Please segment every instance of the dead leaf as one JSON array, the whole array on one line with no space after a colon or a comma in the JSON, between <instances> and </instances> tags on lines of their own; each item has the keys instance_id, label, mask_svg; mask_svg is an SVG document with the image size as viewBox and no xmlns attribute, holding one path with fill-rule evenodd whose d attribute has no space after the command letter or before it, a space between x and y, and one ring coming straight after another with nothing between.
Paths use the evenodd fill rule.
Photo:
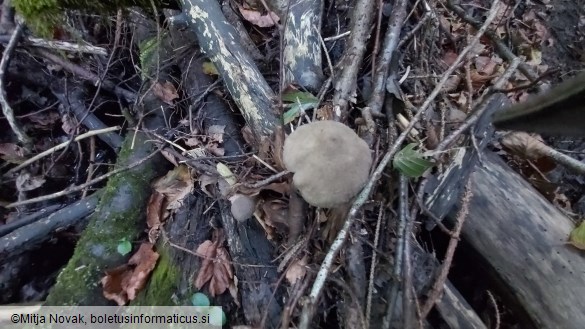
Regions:
<instances>
[{"instance_id":1,"label":"dead leaf","mask_svg":"<svg viewBox=\"0 0 585 329\"><path fill-rule=\"evenodd\" d=\"M165 196L168 202L166 209L170 210L179 208L182 204L185 197L193 191L194 184L188 167L184 165L179 165L164 176L158 179L153 185L154 189Z\"/></svg>"},{"instance_id":2,"label":"dead leaf","mask_svg":"<svg viewBox=\"0 0 585 329\"><path fill-rule=\"evenodd\" d=\"M103 288L103 294L106 299L115 301L119 306L123 306L135 298L138 292L144 288L152 271L155 267L159 256L153 249L153 245L149 243L143 243L135 254L129 259L128 263L107 271L105 276L101 280Z\"/></svg>"},{"instance_id":3,"label":"dead leaf","mask_svg":"<svg viewBox=\"0 0 585 329\"><path fill-rule=\"evenodd\" d=\"M166 159L176 167L177 165L178 167L178 163L174 155L173 155L169 152L163 149L162 151L161 149L161 153L165 158Z\"/></svg>"},{"instance_id":4,"label":"dead leaf","mask_svg":"<svg viewBox=\"0 0 585 329\"><path fill-rule=\"evenodd\" d=\"M26 160L24 156L25 152L21 147L15 144L11 143L2 143L0 146L0 158L5 161L11 163L16 164L20 164Z\"/></svg>"},{"instance_id":5,"label":"dead leaf","mask_svg":"<svg viewBox=\"0 0 585 329\"><path fill-rule=\"evenodd\" d=\"M225 155L225 151L223 147L221 147L216 143L208 143L206 146L206 150L213 155L218 156L223 156Z\"/></svg>"},{"instance_id":6,"label":"dead leaf","mask_svg":"<svg viewBox=\"0 0 585 329\"><path fill-rule=\"evenodd\" d=\"M287 280L292 285L296 283L296 282L304 277L306 273L307 257L308 256L304 256L302 259L298 260L298 259L293 262L286 271L285 276Z\"/></svg>"},{"instance_id":7,"label":"dead leaf","mask_svg":"<svg viewBox=\"0 0 585 329\"><path fill-rule=\"evenodd\" d=\"M164 216L164 212L163 205L165 200L165 196L157 191L153 191L150 197L149 201L147 205L147 212L146 216L147 222L147 227L152 230L159 230L161 223L165 220Z\"/></svg>"},{"instance_id":8,"label":"dead leaf","mask_svg":"<svg viewBox=\"0 0 585 329\"><path fill-rule=\"evenodd\" d=\"M541 138L537 135L531 136L533 135L523 132L514 132L508 134L503 137L501 141L502 145L509 149L509 150L517 155L525 157L534 160L546 155L547 146L543 143Z\"/></svg>"},{"instance_id":9,"label":"dead leaf","mask_svg":"<svg viewBox=\"0 0 585 329\"><path fill-rule=\"evenodd\" d=\"M200 186L201 190L210 197L214 197L213 193L209 188L208 186L211 185L215 184L218 182L218 178L205 174L201 174L198 179Z\"/></svg>"},{"instance_id":10,"label":"dead leaf","mask_svg":"<svg viewBox=\"0 0 585 329\"><path fill-rule=\"evenodd\" d=\"M239 301L238 294L238 279L236 275L234 275L233 278L232 282L229 287L228 289L229 289L230 294L234 300L235 304L239 307L241 306Z\"/></svg>"},{"instance_id":11,"label":"dead leaf","mask_svg":"<svg viewBox=\"0 0 585 329\"><path fill-rule=\"evenodd\" d=\"M33 176L27 172L21 172L16 179L16 187L19 192L23 192L30 191L36 189L44 184L45 180L42 176Z\"/></svg>"},{"instance_id":12,"label":"dead leaf","mask_svg":"<svg viewBox=\"0 0 585 329\"><path fill-rule=\"evenodd\" d=\"M128 301L128 297L126 292L123 287L126 283L131 275L132 275L132 271L130 266L126 264L123 265L110 270L106 271L106 275L101 279L101 283L103 287L103 295L106 299L114 301L120 306L125 305Z\"/></svg>"},{"instance_id":13,"label":"dead leaf","mask_svg":"<svg viewBox=\"0 0 585 329\"><path fill-rule=\"evenodd\" d=\"M239 10L245 20L249 21L251 23L260 27L271 27L275 25L275 24L279 22L279 17L275 13L271 11L265 14L264 15L257 11L253 10L246 9L240 6Z\"/></svg>"},{"instance_id":14,"label":"dead leaf","mask_svg":"<svg viewBox=\"0 0 585 329\"><path fill-rule=\"evenodd\" d=\"M208 291L212 297L224 293L230 286L233 282L233 271L231 265L231 260L227 251L223 246L224 238L222 229L214 231L212 240L206 240L197 248L196 253L204 257L197 277L194 284L199 290L207 283L209 283Z\"/></svg>"},{"instance_id":15,"label":"dead leaf","mask_svg":"<svg viewBox=\"0 0 585 329\"><path fill-rule=\"evenodd\" d=\"M197 138L189 138L185 140L185 145L192 147L194 147L202 144L201 140Z\"/></svg>"},{"instance_id":16,"label":"dead leaf","mask_svg":"<svg viewBox=\"0 0 585 329\"><path fill-rule=\"evenodd\" d=\"M152 85L152 92L160 99L166 104L173 105L175 99L180 98L175 87L171 82L165 81L164 83L156 82Z\"/></svg>"},{"instance_id":17,"label":"dead leaf","mask_svg":"<svg viewBox=\"0 0 585 329\"><path fill-rule=\"evenodd\" d=\"M138 292L143 289L151 273L154 269L159 256L160 255L153 250L153 245L149 243L143 243L135 254L129 259L128 264L131 265L135 265L132 275L129 279L125 290L127 293L129 300L134 300Z\"/></svg>"},{"instance_id":18,"label":"dead leaf","mask_svg":"<svg viewBox=\"0 0 585 329\"><path fill-rule=\"evenodd\" d=\"M207 130L207 134L210 139L219 143L223 143L223 137L225 133L225 125L210 125Z\"/></svg>"},{"instance_id":19,"label":"dead leaf","mask_svg":"<svg viewBox=\"0 0 585 329\"><path fill-rule=\"evenodd\" d=\"M33 114L27 117L31 122L35 123L34 127L44 129L53 129L52 125L56 122L61 118L58 112L54 111L49 111L43 112Z\"/></svg>"},{"instance_id":20,"label":"dead leaf","mask_svg":"<svg viewBox=\"0 0 585 329\"><path fill-rule=\"evenodd\" d=\"M264 213L264 221L272 227L276 228L280 231L286 231L282 228L288 228L288 207L287 203L282 200L278 199L270 199L265 201L262 205L262 209Z\"/></svg>"},{"instance_id":21,"label":"dead leaf","mask_svg":"<svg viewBox=\"0 0 585 329\"><path fill-rule=\"evenodd\" d=\"M70 115L65 115L61 118L62 120L62 128L65 133L69 135L70 135L74 134L77 129L78 125L77 120L73 117Z\"/></svg>"}]
</instances>

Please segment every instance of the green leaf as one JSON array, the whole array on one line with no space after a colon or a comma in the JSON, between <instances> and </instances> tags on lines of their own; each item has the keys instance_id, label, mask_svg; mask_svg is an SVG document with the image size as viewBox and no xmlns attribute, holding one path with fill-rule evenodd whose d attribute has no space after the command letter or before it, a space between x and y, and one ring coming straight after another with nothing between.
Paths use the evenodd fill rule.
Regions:
<instances>
[{"instance_id":1,"label":"green leaf","mask_svg":"<svg viewBox=\"0 0 585 329\"><path fill-rule=\"evenodd\" d=\"M205 294L201 293L194 293L192 297L191 296L191 301L194 307L195 306L199 306L201 307L210 306L210 301L208 297Z\"/></svg>"},{"instance_id":2,"label":"green leaf","mask_svg":"<svg viewBox=\"0 0 585 329\"><path fill-rule=\"evenodd\" d=\"M131 252L132 248L132 246L130 242L126 239L125 238L121 240L120 241L117 247L117 252L123 256L124 256Z\"/></svg>"},{"instance_id":3,"label":"green leaf","mask_svg":"<svg viewBox=\"0 0 585 329\"><path fill-rule=\"evenodd\" d=\"M412 178L416 178L421 176L427 169L431 168L434 164L430 161L424 158L424 155L418 151L413 149L418 145L415 143L411 143L405 147L400 151L396 154L393 160L393 167L398 170L404 175Z\"/></svg>"},{"instance_id":4,"label":"green leaf","mask_svg":"<svg viewBox=\"0 0 585 329\"><path fill-rule=\"evenodd\" d=\"M318 98L308 92L296 91L291 91L293 92L289 92L283 93L282 98L283 102L294 103L300 102L301 103L308 103L312 102L314 103L318 101Z\"/></svg>"},{"instance_id":5,"label":"green leaf","mask_svg":"<svg viewBox=\"0 0 585 329\"><path fill-rule=\"evenodd\" d=\"M575 247L582 250L585 250L585 221L583 221L579 226L571 231L569 238L569 243Z\"/></svg>"},{"instance_id":6,"label":"green leaf","mask_svg":"<svg viewBox=\"0 0 585 329\"><path fill-rule=\"evenodd\" d=\"M284 113L283 118L284 124L288 124L298 117L302 112L313 108L317 106L318 102L318 98L308 92L295 91L289 92L282 95L283 102L291 103L286 106L291 108Z\"/></svg>"}]
</instances>

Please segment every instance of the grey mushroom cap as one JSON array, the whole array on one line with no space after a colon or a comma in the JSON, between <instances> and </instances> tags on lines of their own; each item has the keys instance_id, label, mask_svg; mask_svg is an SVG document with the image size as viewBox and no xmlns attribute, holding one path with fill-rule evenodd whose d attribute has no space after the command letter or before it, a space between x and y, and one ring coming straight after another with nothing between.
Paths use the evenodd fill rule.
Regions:
<instances>
[{"instance_id":1,"label":"grey mushroom cap","mask_svg":"<svg viewBox=\"0 0 585 329\"><path fill-rule=\"evenodd\" d=\"M288 136L284 144L283 156L284 164L288 170L294 173L293 183L305 201L313 206L325 208L337 207L350 201L363 187L368 180L372 159L371 152L366 142L361 139L353 130L341 123L333 121L318 121L301 126Z\"/></svg>"}]
</instances>

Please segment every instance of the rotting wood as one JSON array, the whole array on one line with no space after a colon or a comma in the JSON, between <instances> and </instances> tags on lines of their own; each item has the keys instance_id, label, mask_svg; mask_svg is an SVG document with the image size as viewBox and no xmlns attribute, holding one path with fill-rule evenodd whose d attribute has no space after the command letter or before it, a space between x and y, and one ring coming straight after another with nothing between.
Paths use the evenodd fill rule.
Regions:
<instances>
[{"instance_id":1,"label":"rotting wood","mask_svg":"<svg viewBox=\"0 0 585 329\"><path fill-rule=\"evenodd\" d=\"M280 126L282 121L276 113L276 96L259 71L253 61L240 43L238 34L232 26L227 23L219 5L216 1L195 0L181 0L184 16L174 18L177 20L185 20L190 28L196 35L201 48L215 65L233 99L242 113L255 136L260 141L262 137L268 137L272 135L276 127Z\"/></svg>"},{"instance_id":2,"label":"rotting wood","mask_svg":"<svg viewBox=\"0 0 585 329\"><path fill-rule=\"evenodd\" d=\"M474 197L469 206L469 215L462 232L462 238L466 241L485 259L505 288L530 318L537 328L581 328L585 320L583 296L585 292L581 276L577 273L585 273L585 264L580 253L566 243L568 235L573 228L573 223L500 159L491 153L487 152L482 155L482 164L469 174L474 181L473 188ZM451 185L441 185L441 192L446 199L458 198L458 190ZM429 208L437 215L447 213L450 219L452 213L439 202L430 201ZM442 181L461 176L460 170L453 170ZM475 150L459 150L461 158Z\"/></svg>"}]
</instances>

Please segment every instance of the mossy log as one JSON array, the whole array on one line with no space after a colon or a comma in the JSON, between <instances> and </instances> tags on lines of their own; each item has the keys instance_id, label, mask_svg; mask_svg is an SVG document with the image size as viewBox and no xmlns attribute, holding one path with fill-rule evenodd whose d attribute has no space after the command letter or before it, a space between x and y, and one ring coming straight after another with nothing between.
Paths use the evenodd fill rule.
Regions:
<instances>
[{"instance_id":1,"label":"mossy log","mask_svg":"<svg viewBox=\"0 0 585 329\"><path fill-rule=\"evenodd\" d=\"M114 176L109 180L96 210L78 242L73 256L60 274L46 301L46 305L108 305L109 303L103 296L100 280L104 275L104 270L124 264L129 256L121 256L117 251L117 246L123 238L134 242L144 230L146 205L151 194L151 180L163 174L166 165L163 158L159 153L152 155L158 150L146 131L138 130L127 134L118 157L116 167L124 167L141 161L145 161L137 166ZM145 88L141 98L142 102L135 107L138 113L152 113L143 119L143 128L150 131L165 127L165 112L169 107L153 94L150 88ZM141 64L145 67L157 67L159 59L167 56L158 54L158 50L165 51L166 47L162 46L148 49L157 53L146 56L150 61L143 60ZM146 45L148 37L159 40L148 31L141 28L136 34L139 45ZM160 72L158 76L163 80L166 75ZM164 264L165 257L159 261Z\"/></svg>"}]
</instances>

